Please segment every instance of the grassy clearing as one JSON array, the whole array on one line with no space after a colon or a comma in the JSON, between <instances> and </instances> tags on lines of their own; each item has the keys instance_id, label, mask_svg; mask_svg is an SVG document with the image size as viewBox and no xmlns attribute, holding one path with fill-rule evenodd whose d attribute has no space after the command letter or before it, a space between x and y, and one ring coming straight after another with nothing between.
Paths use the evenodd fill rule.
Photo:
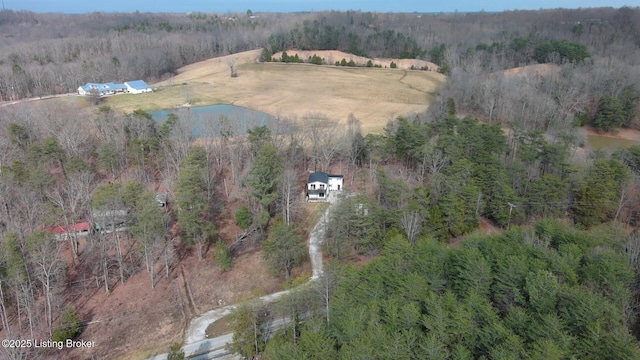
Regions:
<instances>
[{"instance_id":1,"label":"grassy clearing","mask_svg":"<svg viewBox=\"0 0 640 360\"><path fill-rule=\"evenodd\" d=\"M107 101L110 106L130 112L138 108L149 110L173 108L188 103L192 106L200 106L216 104L233 104L265 112L276 116L301 118L310 113L321 113L344 124L351 112L361 121L364 132L380 132L388 120L407 113L424 111L433 101L445 79L443 75L435 72L371 68L352 68L303 64L257 63L260 51L256 50L208 60L182 68L176 76L169 80L154 85L156 92L148 94L112 96ZM231 79L228 62L233 60L237 61L238 77Z\"/></svg>"},{"instance_id":2,"label":"grassy clearing","mask_svg":"<svg viewBox=\"0 0 640 360\"><path fill-rule=\"evenodd\" d=\"M207 328L205 332L207 338L213 338L224 335L229 333L229 328L231 324L231 315L228 315L221 318L210 324Z\"/></svg>"},{"instance_id":3,"label":"grassy clearing","mask_svg":"<svg viewBox=\"0 0 640 360\"><path fill-rule=\"evenodd\" d=\"M329 202L309 202L304 205L305 216L304 219L303 228L307 234L310 233L313 228L320 219L329 205Z\"/></svg>"},{"instance_id":4,"label":"grassy clearing","mask_svg":"<svg viewBox=\"0 0 640 360\"><path fill-rule=\"evenodd\" d=\"M636 146L640 145L640 142L632 140L616 138L608 136L603 136L595 134L589 134L587 137L587 141L590 146L594 149L608 149L627 148L632 146Z\"/></svg>"}]
</instances>

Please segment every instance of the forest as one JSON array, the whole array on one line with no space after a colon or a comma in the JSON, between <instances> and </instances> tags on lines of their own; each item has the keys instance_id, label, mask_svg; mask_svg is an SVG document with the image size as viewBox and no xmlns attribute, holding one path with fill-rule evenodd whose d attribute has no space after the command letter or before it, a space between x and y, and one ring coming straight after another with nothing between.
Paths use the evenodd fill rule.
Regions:
<instances>
[{"instance_id":1,"label":"forest","mask_svg":"<svg viewBox=\"0 0 640 360\"><path fill-rule=\"evenodd\" d=\"M259 304L236 310L236 324L237 344L255 344L259 346L235 346L246 357L261 351L266 359L418 359L495 359L518 358L547 359L577 358L586 359L635 359L640 354L637 340L628 331L631 320L630 286L634 283L636 269L621 252L622 248L638 246L637 237L629 238L624 233L608 227L584 232L553 220L538 220L531 228L514 227L498 235L484 236L476 235L465 238L459 246L450 247L424 238L411 245L402 234L390 232L385 238L385 245L379 256L360 268L332 264L328 273L311 289L297 292L282 300L265 316L255 316L260 310ZM295 319L283 329L273 334L247 332L256 323L260 325L284 317ZM258 342L249 342L256 335Z\"/></svg>"},{"instance_id":2,"label":"forest","mask_svg":"<svg viewBox=\"0 0 640 360\"><path fill-rule=\"evenodd\" d=\"M265 268L289 287L296 283L305 259L306 205L300 193L309 170L342 170L352 195L334 210L323 250L329 259L326 274L309 289L297 291L274 306L243 304L234 314L232 351L269 358L434 358L594 358L629 359L638 358L638 290L640 146L600 150L590 149L581 131L586 125L602 132L639 128L640 9L625 7L454 14L383 14L354 11L283 14L52 14L0 11L2 57L0 61L0 100L5 102L74 92L83 83L143 79L151 83L170 78L181 67L204 59L259 48L265 56L287 49L334 49L370 57L417 58L435 63L448 80L426 112L391 118L382 133L362 133L359 118L330 119L320 113L309 113L301 123L284 115L272 126L255 126L245 133L227 117L214 118L198 140L192 135L189 117L171 115L159 123L143 110L125 113L102 103L75 98L4 104L0 108L0 315L4 337L68 339L91 329L90 316L75 300L98 291L108 295L141 272L150 290L184 273L184 268L206 260L222 274L236 267L242 253L261 250ZM75 230L84 221L103 224L86 235L74 232L57 239L48 229L57 226ZM8 358L56 358L55 352L3 348ZM277 318L292 319L285 328L271 333L262 326ZM105 343L90 353L74 353L72 357L109 356ZM168 206L158 206L158 193L168 196Z\"/></svg>"},{"instance_id":3,"label":"forest","mask_svg":"<svg viewBox=\"0 0 640 360\"><path fill-rule=\"evenodd\" d=\"M326 274L310 287L300 289L274 306L250 303L236 310L234 328L236 336L230 349L249 357L260 353L265 359L352 358L554 358L635 359L640 353L635 333L637 326L638 236L636 231L637 197L628 195L637 191L637 146L610 154L597 153L584 170L570 164L569 144L548 144L536 131L509 142L497 125L482 124L471 118L448 118L423 125L410 125L406 119L399 119L382 135L367 135L363 140L367 160L377 165L362 169L358 181L374 181L373 192L347 198L333 212L323 250L333 259ZM504 230L485 236L475 231L485 218ZM282 318L293 319L284 329L254 332L250 329L270 329L268 323ZM358 267L347 265L364 257L372 260ZM404 177L397 177L398 164L405 164Z\"/></svg>"}]
</instances>

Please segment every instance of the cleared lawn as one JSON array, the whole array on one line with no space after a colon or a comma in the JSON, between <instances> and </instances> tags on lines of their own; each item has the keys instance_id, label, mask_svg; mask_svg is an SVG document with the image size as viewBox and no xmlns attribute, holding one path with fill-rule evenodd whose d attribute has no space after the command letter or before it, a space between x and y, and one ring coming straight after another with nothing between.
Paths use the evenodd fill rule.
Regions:
<instances>
[{"instance_id":1,"label":"cleared lawn","mask_svg":"<svg viewBox=\"0 0 640 360\"><path fill-rule=\"evenodd\" d=\"M200 106L216 104L232 104L265 112L275 116L303 118L308 113L321 113L332 119L345 123L349 114L353 114L361 121L364 132L380 132L388 120L408 113L424 111L433 101L445 79L443 75L435 72L372 68L353 68L304 64L262 63L257 62L261 50L256 50L208 60L182 68L176 76L169 80L154 85L155 92L147 94L111 96L107 101L113 107L129 111L139 108L150 110L173 108L188 103L192 106ZM235 60L239 77L230 78L229 63Z\"/></svg>"}]
</instances>

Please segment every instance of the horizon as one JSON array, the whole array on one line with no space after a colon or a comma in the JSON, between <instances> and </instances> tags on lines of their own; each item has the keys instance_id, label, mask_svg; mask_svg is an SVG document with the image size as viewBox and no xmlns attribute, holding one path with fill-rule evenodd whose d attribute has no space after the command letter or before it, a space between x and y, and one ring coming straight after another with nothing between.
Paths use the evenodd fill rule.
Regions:
<instances>
[{"instance_id":1,"label":"horizon","mask_svg":"<svg viewBox=\"0 0 640 360\"><path fill-rule=\"evenodd\" d=\"M455 0L440 4L418 3L412 0L400 0L393 3L381 0L358 1L348 1L328 0L321 2L308 2L289 0L272 0L268 1L242 0L232 3L216 1L186 0L179 2L164 0L158 0L151 2L144 0L114 0L107 2L89 2L81 0L2 0L3 9L18 11L30 11L40 13L53 13L76 14L97 12L114 13L131 13L135 12L156 13L187 13L194 12L217 13L243 13L250 9L253 13L264 13L273 12L286 13L324 11L330 10L341 11L351 10L369 12L416 13L452 13L495 12L525 10L570 9L609 7L618 8L626 6L637 7L624 1L582 0L563 0L559 1L543 0L539 2L498 0L487 3L465 0Z\"/></svg>"}]
</instances>

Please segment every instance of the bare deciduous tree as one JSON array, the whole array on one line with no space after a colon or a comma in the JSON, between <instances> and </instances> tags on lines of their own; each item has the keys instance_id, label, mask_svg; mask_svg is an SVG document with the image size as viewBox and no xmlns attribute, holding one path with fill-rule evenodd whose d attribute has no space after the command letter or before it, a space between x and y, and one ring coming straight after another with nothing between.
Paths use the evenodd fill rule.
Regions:
<instances>
[{"instance_id":1,"label":"bare deciduous tree","mask_svg":"<svg viewBox=\"0 0 640 360\"><path fill-rule=\"evenodd\" d=\"M78 222L88 216L88 207L91 200L91 194L95 186L94 178L94 174L89 171L83 171L78 173L73 174L67 178L66 182L59 182L51 189L47 191L47 197L61 212L64 223L66 229L76 229ZM67 235L74 260L78 255L78 235L76 231L72 231Z\"/></svg>"},{"instance_id":2,"label":"bare deciduous tree","mask_svg":"<svg viewBox=\"0 0 640 360\"><path fill-rule=\"evenodd\" d=\"M237 67L237 58L233 57L234 58L230 58L227 60L227 64L229 68L230 72L230 77L234 78L238 76Z\"/></svg>"},{"instance_id":3,"label":"bare deciduous tree","mask_svg":"<svg viewBox=\"0 0 640 360\"><path fill-rule=\"evenodd\" d=\"M416 238L421 229L422 217L418 211L404 211L400 220L402 228L404 230L408 240L411 245L414 246L416 241Z\"/></svg>"},{"instance_id":4,"label":"bare deciduous tree","mask_svg":"<svg viewBox=\"0 0 640 360\"><path fill-rule=\"evenodd\" d=\"M52 333L53 317L53 312L52 308L54 301L55 288L63 274L64 266L62 262L59 258L60 248L60 244L56 239L42 231L32 233L28 240L28 252L31 264L34 270L35 275L41 283L45 299L45 315L49 337Z\"/></svg>"},{"instance_id":5,"label":"bare deciduous tree","mask_svg":"<svg viewBox=\"0 0 640 360\"><path fill-rule=\"evenodd\" d=\"M290 225L293 209L294 211L294 205L296 202L297 184L296 182L297 178L295 170L290 167L285 167L285 169L283 170L280 182L280 206L283 216L286 225Z\"/></svg>"},{"instance_id":6,"label":"bare deciduous tree","mask_svg":"<svg viewBox=\"0 0 640 360\"><path fill-rule=\"evenodd\" d=\"M314 170L319 170L326 171L330 168L333 159L340 149L343 143L343 137L339 135L341 128L336 121L328 119L324 114L318 113L308 113L305 118L305 123L311 145L311 158L314 163ZM320 164L320 168L318 169L318 164Z\"/></svg>"},{"instance_id":7,"label":"bare deciduous tree","mask_svg":"<svg viewBox=\"0 0 640 360\"><path fill-rule=\"evenodd\" d=\"M330 321L330 308L329 303L332 296L335 291L338 284L338 268L337 263L333 262L329 262L325 268L322 274L318 279L315 285L316 292L321 300L324 307L325 318L328 325Z\"/></svg>"}]
</instances>

